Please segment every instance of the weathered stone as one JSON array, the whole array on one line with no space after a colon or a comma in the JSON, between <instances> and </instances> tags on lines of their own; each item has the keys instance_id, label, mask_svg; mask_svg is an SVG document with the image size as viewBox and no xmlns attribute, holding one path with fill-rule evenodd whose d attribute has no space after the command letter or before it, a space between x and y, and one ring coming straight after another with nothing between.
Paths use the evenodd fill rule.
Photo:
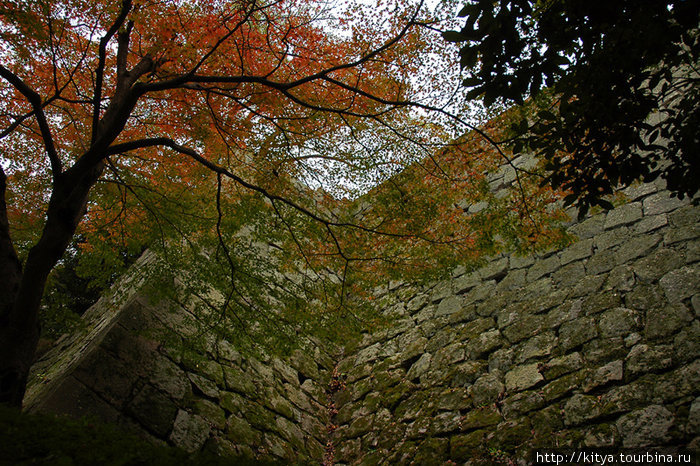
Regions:
<instances>
[{"instance_id":1,"label":"weathered stone","mask_svg":"<svg viewBox=\"0 0 700 466\"><path fill-rule=\"evenodd\" d=\"M294 410L290 402L278 394L276 393L266 398L266 406L275 412L283 416L288 419L295 420L295 415Z\"/></svg>"},{"instance_id":2,"label":"weathered stone","mask_svg":"<svg viewBox=\"0 0 700 466\"><path fill-rule=\"evenodd\" d=\"M543 395L547 403L563 397L575 389L578 389L581 383L586 376L586 371L581 370L560 377L541 388Z\"/></svg>"},{"instance_id":3,"label":"weathered stone","mask_svg":"<svg viewBox=\"0 0 700 466\"><path fill-rule=\"evenodd\" d=\"M527 256L511 255L509 264L511 269L520 269L529 267L535 263L535 259L531 256Z\"/></svg>"},{"instance_id":4,"label":"weathered stone","mask_svg":"<svg viewBox=\"0 0 700 466\"><path fill-rule=\"evenodd\" d=\"M669 431L674 422L673 414L664 407L659 405L652 405L640 410L634 411L621 417L616 423L617 429L620 433L622 437L623 448L635 448L661 444L669 440Z\"/></svg>"},{"instance_id":5,"label":"weathered stone","mask_svg":"<svg viewBox=\"0 0 700 466\"><path fill-rule=\"evenodd\" d=\"M625 366L628 373L633 376L637 376L644 373L659 371L671 367L673 360L673 346L669 345L661 345L650 347L645 344L640 344L633 347L630 351L626 359Z\"/></svg>"},{"instance_id":6,"label":"weathered stone","mask_svg":"<svg viewBox=\"0 0 700 466\"><path fill-rule=\"evenodd\" d=\"M684 262L683 255L673 250L665 248L660 248L649 255L637 261L633 265L633 269L635 273L640 280L647 283L653 283L669 272L682 266Z\"/></svg>"},{"instance_id":7,"label":"weathered stone","mask_svg":"<svg viewBox=\"0 0 700 466\"><path fill-rule=\"evenodd\" d=\"M691 240L700 237L700 225L694 225L692 226L685 226L668 230L664 236L664 244L668 246L673 245Z\"/></svg>"},{"instance_id":8,"label":"weathered stone","mask_svg":"<svg viewBox=\"0 0 700 466\"><path fill-rule=\"evenodd\" d=\"M609 310L602 313L598 319L598 325L601 337L625 336L640 327L640 317L637 311L621 307L617 307Z\"/></svg>"},{"instance_id":9,"label":"weathered stone","mask_svg":"<svg viewBox=\"0 0 700 466\"><path fill-rule=\"evenodd\" d=\"M262 445L265 450L276 457L284 459L290 459L296 456L292 447L279 436L271 432L263 433Z\"/></svg>"},{"instance_id":10,"label":"weathered stone","mask_svg":"<svg viewBox=\"0 0 700 466\"><path fill-rule=\"evenodd\" d=\"M250 376L238 368L233 366L223 366L223 370L226 387L230 390L246 395L252 396L257 393L257 389Z\"/></svg>"},{"instance_id":11,"label":"weathered stone","mask_svg":"<svg viewBox=\"0 0 700 466\"><path fill-rule=\"evenodd\" d=\"M223 408L230 413L239 414L243 409L247 403L247 401L237 393L229 392L221 392L219 405Z\"/></svg>"},{"instance_id":12,"label":"weathered stone","mask_svg":"<svg viewBox=\"0 0 700 466\"><path fill-rule=\"evenodd\" d=\"M474 408L464 415L461 421L461 427L463 431L481 428L495 425L502 421L503 417L495 405L491 404L486 406Z\"/></svg>"},{"instance_id":13,"label":"weathered stone","mask_svg":"<svg viewBox=\"0 0 700 466\"><path fill-rule=\"evenodd\" d=\"M137 380L138 376L133 369L123 362L115 358L109 353L101 349L97 349L84 360L74 373L75 378L91 389L110 404L118 408L122 407L124 402L128 397Z\"/></svg>"},{"instance_id":14,"label":"weathered stone","mask_svg":"<svg viewBox=\"0 0 700 466\"><path fill-rule=\"evenodd\" d=\"M505 277L498 283L497 288L498 292L508 291L515 290L522 287L526 285L527 269L514 269L509 271Z\"/></svg>"},{"instance_id":15,"label":"weathered stone","mask_svg":"<svg viewBox=\"0 0 700 466\"><path fill-rule=\"evenodd\" d=\"M423 353L420 357L411 367L408 372L406 376L410 380L414 380L419 378L426 373L430 366L432 355L429 353Z\"/></svg>"},{"instance_id":16,"label":"weathered stone","mask_svg":"<svg viewBox=\"0 0 700 466\"><path fill-rule=\"evenodd\" d=\"M668 220L666 214L660 214L641 219L634 227L634 234L640 234L647 233L658 229L668 225Z\"/></svg>"},{"instance_id":17,"label":"weathered stone","mask_svg":"<svg viewBox=\"0 0 700 466\"><path fill-rule=\"evenodd\" d=\"M601 250L595 253L586 263L586 272L590 275L595 275L610 271L615 267L616 263L613 251L605 249L607 250Z\"/></svg>"},{"instance_id":18,"label":"weathered stone","mask_svg":"<svg viewBox=\"0 0 700 466\"><path fill-rule=\"evenodd\" d=\"M227 437L233 442L237 444L242 444L253 445L259 443L261 439L260 433L253 430L249 423L244 419L235 415L228 417L226 431Z\"/></svg>"},{"instance_id":19,"label":"weathered stone","mask_svg":"<svg viewBox=\"0 0 700 466\"><path fill-rule=\"evenodd\" d=\"M154 359L149 375L150 382L157 388L167 393L174 399L182 399L188 393L190 386L188 379L184 371L166 357L161 356Z\"/></svg>"},{"instance_id":20,"label":"weathered stone","mask_svg":"<svg viewBox=\"0 0 700 466\"><path fill-rule=\"evenodd\" d=\"M530 268L528 272L527 279L529 282L533 282L539 278L550 274L556 270L561 266L560 258L555 255L537 262L532 266Z\"/></svg>"},{"instance_id":21,"label":"weathered stone","mask_svg":"<svg viewBox=\"0 0 700 466\"><path fill-rule=\"evenodd\" d=\"M219 397L219 389L216 383L202 376L188 372L187 376L191 382L195 390L200 392L207 397L214 399Z\"/></svg>"},{"instance_id":22,"label":"weathered stone","mask_svg":"<svg viewBox=\"0 0 700 466\"><path fill-rule=\"evenodd\" d=\"M572 321L563 323L560 327L559 332L559 344L561 348L567 351L581 345L597 336L597 331L594 319L591 317L583 317Z\"/></svg>"},{"instance_id":23,"label":"weathered stone","mask_svg":"<svg viewBox=\"0 0 700 466\"><path fill-rule=\"evenodd\" d=\"M643 285L637 284L633 290L626 294L625 298L627 303L631 308L645 311L656 308L661 308L666 305L666 301L664 293L660 286L656 285Z\"/></svg>"},{"instance_id":24,"label":"weathered stone","mask_svg":"<svg viewBox=\"0 0 700 466\"><path fill-rule=\"evenodd\" d=\"M488 431L484 429L480 430L477 430L464 435L459 435L451 437L450 444L450 458L460 461L472 460L476 456L475 453L483 444L484 439Z\"/></svg>"},{"instance_id":25,"label":"weathered stone","mask_svg":"<svg viewBox=\"0 0 700 466\"><path fill-rule=\"evenodd\" d=\"M199 450L209 436L210 428L208 423L201 417L197 415L193 415L183 410L179 410L173 425L172 431L169 437L170 441L175 445L190 453Z\"/></svg>"},{"instance_id":26,"label":"weathered stone","mask_svg":"<svg viewBox=\"0 0 700 466\"><path fill-rule=\"evenodd\" d=\"M676 198L671 197L667 192L659 192L644 199L643 204L643 211L645 216L655 215L672 211L682 206L684 202Z\"/></svg>"},{"instance_id":27,"label":"weathered stone","mask_svg":"<svg viewBox=\"0 0 700 466\"><path fill-rule=\"evenodd\" d=\"M519 366L506 373L505 380L506 387L508 391L520 391L531 387L544 380L543 375L539 372L538 363L533 363L522 366Z\"/></svg>"},{"instance_id":28,"label":"weathered stone","mask_svg":"<svg viewBox=\"0 0 700 466\"><path fill-rule=\"evenodd\" d=\"M445 412L441 412L433 418L432 427L432 431L434 435L438 435L447 433L459 431L461 427L461 416L459 411L449 411Z\"/></svg>"},{"instance_id":29,"label":"weathered stone","mask_svg":"<svg viewBox=\"0 0 700 466\"><path fill-rule=\"evenodd\" d=\"M692 363L660 376L656 377L656 382L653 387L653 398L655 402L662 403L688 396L696 396L697 392L697 387L700 386L700 360L697 360Z\"/></svg>"},{"instance_id":30,"label":"weathered stone","mask_svg":"<svg viewBox=\"0 0 700 466\"><path fill-rule=\"evenodd\" d=\"M569 296L572 298L580 297L594 293L599 290L605 280L605 275L592 275L590 276L586 276L580 279L575 285Z\"/></svg>"},{"instance_id":31,"label":"weathered stone","mask_svg":"<svg viewBox=\"0 0 700 466\"><path fill-rule=\"evenodd\" d=\"M679 329L693 320L693 317L684 304L677 302L674 304L670 304L662 308L658 308L652 309L647 312L645 331L647 338L652 339L662 338L671 335Z\"/></svg>"},{"instance_id":32,"label":"weathered stone","mask_svg":"<svg viewBox=\"0 0 700 466\"><path fill-rule=\"evenodd\" d=\"M673 342L674 353L674 358L675 362L686 363L694 360L700 358L700 322L696 318L690 325L686 326L680 331L676 335Z\"/></svg>"},{"instance_id":33,"label":"weathered stone","mask_svg":"<svg viewBox=\"0 0 700 466\"><path fill-rule=\"evenodd\" d=\"M507 338L510 343L516 343L522 340L533 336L539 333L546 327L547 321L547 317L543 315L535 315L531 316L524 316L517 320L511 325L501 330L501 333Z\"/></svg>"},{"instance_id":34,"label":"weathered stone","mask_svg":"<svg viewBox=\"0 0 700 466\"><path fill-rule=\"evenodd\" d=\"M568 400L564 407L564 422L566 426L578 425L596 418L601 414L601 406L597 398L593 396L577 394Z\"/></svg>"},{"instance_id":35,"label":"weathered stone","mask_svg":"<svg viewBox=\"0 0 700 466\"><path fill-rule=\"evenodd\" d=\"M245 406L243 411L245 419L254 427L262 431L270 428L275 425L275 417L274 413L255 402L250 402Z\"/></svg>"},{"instance_id":36,"label":"weathered stone","mask_svg":"<svg viewBox=\"0 0 700 466\"><path fill-rule=\"evenodd\" d=\"M517 351L516 363L520 363L525 362L531 359L549 355L555 347L557 341L553 332L547 332L535 336L521 344Z\"/></svg>"},{"instance_id":37,"label":"weathered stone","mask_svg":"<svg viewBox=\"0 0 700 466\"><path fill-rule=\"evenodd\" d=\"M616 427L610 424L601 424L589 428L585 430L584 446L591 448L611 448L618 442L619 434Z\"/></svg>"},{"instance_id":38,"label":"weathered stone","mask_svg":"<svg viewBox=\"0 0 700 466\"><path fill-rule=\"evenodd\" d=\"M560 261L561 265L565 265L576 260L584 259L592 255L593 239L589 238L576 242L562 251L560 254Z\"/></svg>"},{"instance_id":39,"label":"weathered stone","mask_svg":"<svg viewBox=\"0 0 700 466\"><path fill-rule=\"evenodd\" d=\"M281 437L288 441L294 447L299 451L304 449L305 445L305 435L296 424L283 417L277 417L275 420L276 427L279 432Z\"/></svg>"},{"instance_id":40,"label":"weathered stone","mask_svg":"<svg viewBox=\"0 0 700 466\"><path fill-rule=\"evenodd\" d=\"M488 404L496 401L501 396L505 389L500 377L493 373L489 373L478 378L470 388L470 393L473 401L476 406Z\"/></svg>"},{"instance_id":41,"label":"weathered stone","mask_svg":"<svg viewBox=\"0 0 700 466\"><path fill-rule=\"evenodd\" d=\"M220 387L224 387L224 380L222 366L218 363L216 361L203 359L202 356L197 356L191 357L190 362L186 365L198 374L207 378L214 382Z\"/></svg>"},{"instance_id":42,"label":"weathered stone","mask_svg":"<svg viewBox=\"0 0 700 466\"><path fill-rule=\"evenodd\" d=\"M508 257L504 257L499 259L495 260L478 270L478 274L482 280L489 280L497 278L502 278L506 275L509 265Z\"/></svg>"},{"instance_id":43,"label":"weathered stone","mask_svg":"<svg viewBox=\"0 0 700 466\"><path fill-rule=\"evenodd\" d=\"M300 350L293 351L289 361L291 366L301 373L304 377L316 380L319 378L318 366L315 360L308 354Z\"/></svg>"},{"instance_id":44,"label":"weathered stone","mask_svg":"<svg viewBox=\"0 0 700 466\"><path fill-rule=\"evenodd\" d=\"M438 317L453 314L458 311L462 309L462 299L457 296L450 296L441 300L438 306L435 315Z\"/></svg>"},{"instance_id":45,"label":"weathered stone","mask_svg":"<svg viewBox=\"0 0 700 466\"><path fill-rule=\"evenodd\" d=\"M499 330L495 329L480 334L479 336L474 339L470 339L466 347L467 354L473 359L479 359L489 354L502 345L504 341Z\"/></svg>"},{"instance_id":46,"label":"weathered stone","mask_svg":"<svg viewBox=\"0 0 700 466\"><path fill-rule=\"evenodd\" d=\"M585 359L588 364L597 365L603 365L610 361L620 359L624 359L627 353L627 348L622 337L612 337L608 338L597 338L585 343L581 350L581 354L585 355Z\"/></svg>"},{"instance_id":47,"label":"weathered stone","mask_svg":"<svg viewBox=\"0 0 700 466\"><path fill-rule=\"evenodd\" d=\"M454 285L452 281L441 282L434 287L430 296L430 302L436 303L454 294Z\"/></svg>"},{"instance_id":48,"label":"weathered stone","mask_svg":"<svg viewBox=\"0 0 700 466\"><path fill-rule=\"evenodd\" d=\"M484 361L469 361L468 362L462 363L456 366L449 371L448 377L450 381L450 386L455 387L463 387L472 383L482 374L487 370L488 366Z\"/></svg>"},{"instance_id":49,"label":"weathered stone","mask_svg":"<svg viewBox=\"0 0 700 466\"><path fill-rule=\"evenodd\" d=\"M626 241L619 247L615 253L615 259L617 264L624 264L636 258L644 256L654 247L661 242L662 238L660 234L651 234L634 237Z\"/></svg>"},{"instance_id":50,"label":"weathered stone","mask_svg":"<svg viewBox=\"0 0 700 466\"><path fill-rule=\"evenodd\" d=\"M154 434L163 438L169 433L178 410L173 401L151 386L146 384L127 406L127 411L145 427Z\"/></svg>"},{"instance_id":51,"label":"weathered stone","mask_svg":"<svg viewBox=\"0 0 700 466\"><path fill-rule=\"evenodd\" d=\"M678 302L695 294L700 292L700 267L687 266L680 269L672 271L663 276L659 282L663 289L669 302Z\"/></svg>"},{"instance_id":52,"label":"weathered stone","mask_svg":"<svg viewBox=\"0 0 700 466\"><path fill-rule=\"evenodd\" d=\"M423 294L419 294L413 298L409 301L406 307L410 313L415 313L423 308L429 303L429 299L427 295Z\"/></svg>"},{"instance_id":53,"label":"weathered stone","mask_svg":"<svg viewBox=\"0 0 700 466\"><path fill-rule=\"evenodd\" d=\"M595 237L594 242L595 249L599 251L608 250L629 240L630 236L629 229L623 226L612 230L609 230Z\"/></svg>"},{"instance_id":54,"label":"weathered stone","mask_svg":"<svg viewBox=\"0 0 700 466\"><path fill-rule=\"evenodd\" d=\"M483 282L477 287L473 289L464 296L464 301L463 305L467 305L473 303L478 303L492 296L493 291L496 286L496 282L493 280L488 280L490 281Z\"/></svg>"},{"instance_id":55,"label":"weathered stone","mask_svg":"<svg viewBox=\"0 0 700 466\"><path fill-rule=\"evenodd\" d=\"M618 291L628 291L632 290L636 282L634 271L629 265L620 265L611 270L608 276L605 286L606 289L610 289Z\"/></svg>"},{"instance_id":56,"label":"weathered stone","mask_svg":"<svg viewBox=\"0 0 700 466\"><path fill-rule=\"evenodd\" d=\"M626 204L616 208L608 212L605 220L604 227L607 230L623 225L627 225L635 222L642 217L642 204L639 202L634 202L632 203Z\"/></svg>"},{"instance_id":57,"label":"weathered stone","mask_svg":"<svg viewBox=\"0 0 700 466\"><path fill-rule=\"evenodd\" d=\"M589 238L596 236L603 232L606 217L605 214L598 214L570 227L568 231L582 239Z\"/></svg>"},{"instance_id":58,"label":"weathered stone","mask_svg":"<svg viewBox=\"0 0 700 466\"><path fill-rule=\"evenodd\" d=\"M623 378L623 360L616 360L594 370L584 383L582 389L586 393L598 387L614 381L621 381Z\"/></svg>"},{"instance_id":59,"label":"weathered stone","mask_svg":"<svg viewBox=\"0 0 700 466\"><path fill-rule=\"evenodd\" d=\"M576 371L582 367L583 363L580 353L574 352L560 357L554 358L541 366L541 372L544 376L546 380L552 380L561 376L562 375Z\"/></svg>"},{"instance_id":60,"label":"weathered stone","mask_svg":"<svg viewBox=\"0 0 700 466\"><path fill-rule=\"evenodd\" d=\"M552 328L559 327L562 323L573 320L580 316L582 312L582 300L580 299L573 301L568 301L548 312L546 317L547 327Z\"/></svg>"},{"instance_id":61,"label":"weathered stone","mask_svg":"<svg viewBox=\"0 0 700 466\"><path fill-rule=\"evenodd\" d=\"M204 419L212 426L219 429L223 429L226 424L226 416L224 410L217 405L207 400L201 399L194 400L194 411Z\"/></svg>"},{"instance_id":62,"label":"weathered stone","mask_svg":"<svg viewBox=\"0 0 700 466\"><path fill-rule=\"evenodd\" d=\"M216 342L216 346L217 354L218 358L231 362L235 364L240 365L242 360L241 355L228 341L221 339Z\"/></svg>"},{"instance_id":63,"label":"weathered stone","mask_svg":"<svg viewBox=\"0 0 700 466\"><path fill-rule=\"evenodd\" d=\"M700 434L700 397L697 397L693 402L690 408L688 418L688 427L691 432L696 435Z\"/></svg>"},{"instance_id":64,"label":"weathered stone","mask_svg":"<svg viewBox=\"0 0 700 466\"><path fill-rule=\"evenodd\" d=\"M501 409L503 414L506 419L511 419L520 415L539 409L545 405L544 397L542 393L536 390L521 392L502 400Z\"/></svg>"},{"instance_id":65,"label":"weathered stone","mask_svg":"<svg viewBox=\"0 0 700 466\"><path fill-rule=\"evenodd\" d=\"M584 263L586 261L575 261L577 262L570 263L562 267L552 274L551 276L555 284L562 287L569 287L578 284L585 276L586 272Z\"/></svg>"},{"instance_id":66,"label":"weathered stone","mask_svg":"<svg viewBox=\"0 0 700 466\"><path fill-rule=\"evenodd\" d=\"M597 293L584 299L581 308L585 315L589 315L621 306L622 304L622 299L619 293L613 290L600 293Z\"/></svg>"},{"instance_id":67,"label":"weathered stone","mask_svg":"<svg viewBox=\"0 0 700 466\"><path fill-rule=\"evenodd\" d=\"M654 193L658 190L654 184L650 183L636 183L624 189L623 192L630 200L635 201Z\"/></svg>"}]
</instances>

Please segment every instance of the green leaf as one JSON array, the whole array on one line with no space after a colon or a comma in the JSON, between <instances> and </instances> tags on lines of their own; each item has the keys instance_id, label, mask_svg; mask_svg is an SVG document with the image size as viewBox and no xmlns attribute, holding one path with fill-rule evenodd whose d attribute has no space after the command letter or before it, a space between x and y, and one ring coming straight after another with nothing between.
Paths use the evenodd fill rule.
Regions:
<instances>
[{"instance_id":1,"label":"green leaf","mask_svg":"<svg viewBox=\"0 0 700 466\"><path fill-rule=\"evenodd\" d=\"M482 80L480 78L476 77L470 77L463 80L462 85L466 87L473 87L478 85L481 84Z\"/></svg>"},{"instance_id":2,"label":"green leaf","mask_svg":"<svg viewBox=\"0 0 700 466\"><path fill-rule=\"evenodd\" d=\"M442 36L446 41L451 42L462 42L466 40L466 37L461 33L457 31L443 31Z\"/></svg>"}]
</instances>

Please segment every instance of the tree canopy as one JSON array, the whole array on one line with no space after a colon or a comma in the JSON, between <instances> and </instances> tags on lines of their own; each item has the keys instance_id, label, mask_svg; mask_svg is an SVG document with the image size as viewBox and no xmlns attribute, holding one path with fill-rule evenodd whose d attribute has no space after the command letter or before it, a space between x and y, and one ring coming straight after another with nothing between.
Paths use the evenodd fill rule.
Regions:
<instances>
[{"instance_id":1,"label":"tree canopy","mask_svg":"<svg viewBox=\"0 0 700 466\"><path fill-rule=\"evenodd\" d=\"M512 122L512 136L501 142L515 152L530 151L540 154L547 162L548 175L545 182L570 193L566 202L577 204L583 215L591 205L611 206L603 197L639 178L648 181L662 176L672 193L682 198L695 195L700 187L700 77L697 69L700 50L700 3L682 0L657 1L620 0L616 1L536 0L469 1L458 14L466 20L461 30L444 32L444 39L461 44L460 63L467 75L463 82L469 98L481 97L487 106L496 102L526 104L526 110Z\"/></svg>"},{"instance_id":2,"label":"tree canopy","mask_svg":"<svg viewBox=\"0 0 700 466\"><path fill-rule=\"evenodd\" d=\"M524 250L564 239L549 206L558 194L518 178L517 189L496 196L489 188L485 174L505 161L503 152L492 144L498 128L478 128L453 109L454 92L438 64L448 51L435 32L435 19L419 4L397 0L378 10L358 4L342 10L323 1L291 0L158 1L10 0L0 4L0 92L3 98L0 128L0 402L20 404L39 335L38 316L47 277L69 247L89 276L110 280L117 266L147 247L159 251L164 263L160 290L168 292L176 275L215 327L259 340L295 335L310 325L320 325L341 335L350 321L372 325L356 301L387 277L414 272L417 277L448 273L455 264L474 264L481 256L509 248ZM465 207L485 200L486 207L472 212ZM472 131L455 140L455 124L459 132Z\"/></svg>"}]
</instances>

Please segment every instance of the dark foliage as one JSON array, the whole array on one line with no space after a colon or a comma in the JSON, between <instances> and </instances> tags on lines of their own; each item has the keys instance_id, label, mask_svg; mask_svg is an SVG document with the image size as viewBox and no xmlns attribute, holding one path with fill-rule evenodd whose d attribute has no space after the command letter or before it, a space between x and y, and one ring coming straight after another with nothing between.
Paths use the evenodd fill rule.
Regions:
<instances>
[{"instance_id":1,"label":"dark foliage","mask_svg":"<svg viewBox=\"0 0 700 466\"><path fill-rule=\"evenodd\" d=\"M669 189L678 197L693 196L700 187L700 78L697 66L700 53L699 24L700 2L683 0L499 0L469 1L459 14L467 20L461 31L443 32L445 40L460 43L460 64L468 73L464 83L471 98L482 98L487 106L495 102L524 104L529 111L523 111L512 125L513 137L505 142L515 153L532 150L545 158L548 176L544 182L571 192L566 203L578 205L583 216L591 205L611 206L602 198L618 187L626 186L636 180L650 181L660 176L667 181Z\"/></svg>"},{"instance_id":2,"label":"dark foliage","mask_svg":"<svg viewBox=\"0 0 700 466\"><path fill-rule=\"evenodd\" d=\"M87 419L77 420L51 416L21 413L17 409L0 406L0 465L118 465L122 466L133 465L163 466L180 465L235 466L256 464L270 465L277 464L272 462L257 461L242 457L221 457L212 452L205 452L192 455L174 447L156 446L111 426Z\"/></svg>"}]
</instances>

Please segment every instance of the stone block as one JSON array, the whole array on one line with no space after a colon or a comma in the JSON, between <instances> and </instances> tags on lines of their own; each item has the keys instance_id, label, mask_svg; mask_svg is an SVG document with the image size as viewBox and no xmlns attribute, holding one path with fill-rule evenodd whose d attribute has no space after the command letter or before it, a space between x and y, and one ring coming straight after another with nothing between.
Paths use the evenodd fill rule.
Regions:
<instances>
[{"instance_id":1,"label":"stone block","mask_svg":"<svg viewBox=\"0 0 700 466\"><path fill-rule=\"evenodd\" d=\"M546 380L553 380L565 374L579 370L583 365L583 361L579 352L576 352L554 358L545 363L541 367L541 372L544 376Z\"/></svg>"},{"instance_id":2,"label":"stone block","mask_svg":"<svg viewBox=\"0 0 700 466\"><path fill-rule=\"evenodd\" d=\"M600 335L603 337L625 336L640 328L640 323L641 317L637 311L621 307L617 307L603 312L598 318L598 324Z\"/></svg>"},{"instance_id":3,"label":"stone block","mask_svg":"<svg viewBox=\"0 0 700 466\"><path fill-rule=\"evenodd\" d=\"M539 366L536 362L522 366L517 366L506 374L505 379L506 389L509 391L520 391L536 385L545 379L539 371Z\"/></svg>"},{"instance_id":4,"label":"stone block","mask_svg":"<svg viewBox=\"0 0 700 466\"><path fill-rule=\"evenodd\" d=\"M591 317L583 317L572 321L563 323L559 329L559 345L565 352L579 346L596 337L598 334L594 319Z\"/></svg>"},{"instance_id":5,"label":"stone block","mask_svg":"<svg viewBox=\"0 0 700 466\"><path fill-rule=\"evenodd\" d=\"M658 234L647 234L629 239L622 244L615 253L615 258L618 265L626 263L636 258L641 257L649 253L655 246L661 242L662 236Z\"/></svg>"},{"instance_id":6,"label":"stone block","mask_svg":"<svg viewBox=\"0 0 700 466\"><path fill-rule=\"evenodd\" d=\"M475 406L485 405L496 401L501 396L505 389L505 388L500 377L493 373L489 373L478 378L470 388L469 391Z\"/></svg>"},{"instance_id":7,"label":"stone block","mask_svg":"<svg viewBox=\"0 0 700 466\"><path fill-rule=\"evenodd\" d=\"M200 416L191 414L183 410L179 410L174 422L172 431L169 437L170 441L175 445L190 453L200 450L209 436L210 430L209 424Z\"/></svg>"},{"instance_id":8,"label":"stone block","mask_svg":"<svg viewBox=\"0 0 700 466\"><path fill-rule=\"evenodd\" d=\"M668 305L662 308L655 308L648 311L646 320L645 333L648 339L656 339L670 336L693 320L693 316L688 310L686 306L679 302Z\"/></svg>"},{"instance_id":9,"label":"stone block","mask_svg":"<svg viewBox=\"0 0 700 466\"><path fill-rule=\"evenodd\" d=\"M588 395L576 394L567 401L564 407L564 422L566 426L576 426L597 418L601 413L601 405L597 397Z\"/></svg>"},{"instance_id":10,"label":"stone block","mask_svg":"<svg viewBox=\"0 0 700 466\"><path fill-rule=\"evenodd\" d=\"M645 344L638 344L632 348L627 356L625 363L626 370L629 375L634 377L645 373L661 371L672 366L673 362L673 345L659 345L651 347Z\"/></svg>"},{"instance_id":11,"label":"stone block","mask_svg":"<svg viewBox=\"0 0 700 466\"><path fill-rule=\"evenodd\" d=\"M642 202L632 202L618 207L608 212L605 220L604 227L605 230L615 228L621 225L628 225L637 221L642 217Z\"/></svg>"},{"instance_id":12,"label":"stone block","mask_svg":"<svg viewBox=\"0 0 700 466\"><path fill-rule=\"evenodd\" d=\"M663 444L670 439L670 432L671 428L674 423L674 416L669 410L662 406L658 405L653 405L627 414L621 417L616 423L617 429L621 433L623 447L628 448L637 448Z\"/></svg>"},{"instance_id":13,"label":"stone block","mask_svg":"<svg viewBox=\"0 0 700 466\"><path fill-rule=\"evenodd\" d=\"M673 211L683 206L685 202L679 199L671 197L667 191L652 194L643 200L643 211L645 216L650 216Z\"/></svg>"}]
</instances>

